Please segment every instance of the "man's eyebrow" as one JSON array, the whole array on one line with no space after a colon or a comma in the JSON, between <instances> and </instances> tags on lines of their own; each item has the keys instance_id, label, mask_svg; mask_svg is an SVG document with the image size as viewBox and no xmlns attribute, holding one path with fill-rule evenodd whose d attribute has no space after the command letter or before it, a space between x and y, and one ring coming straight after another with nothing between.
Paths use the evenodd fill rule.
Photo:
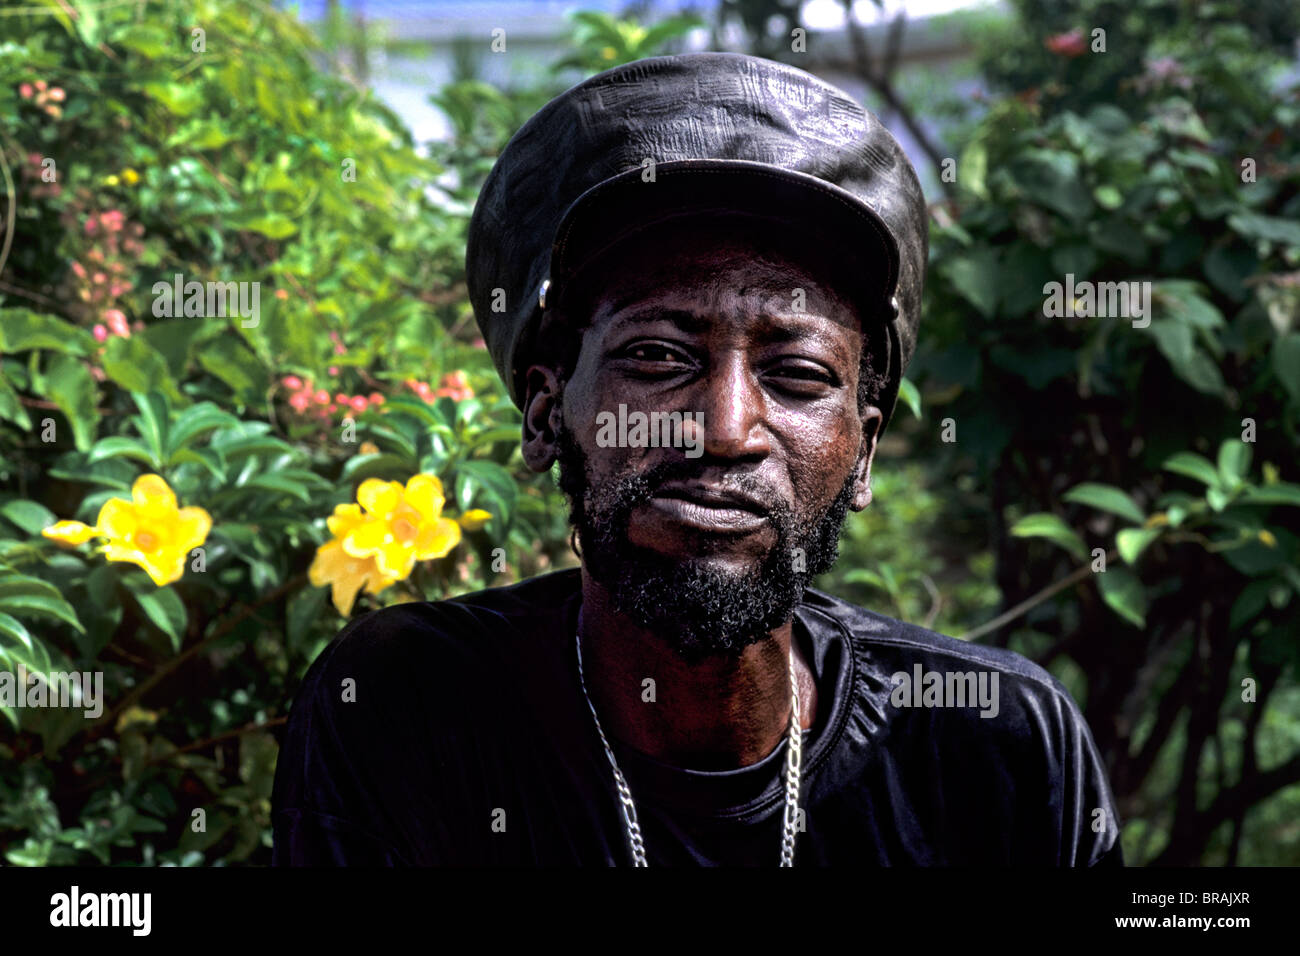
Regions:
<instances>
[{"instance_id":1,"label":"man's eyebrow","mask_svg":"<svg viewBox=\"0 0 1300 956\"><path fill-rule=\"evenodd\" d=\"M610 323L611 330L621 326L635 324L649 324L662 321L671 323L686 333L697 334L706 331L711 321L705 316L686 310L654 306L635 307L621 312Z\"/></svg>"},{"instance_id":2,"label":"man's eyebrow","mask_svg":"<svg viewBox=\"0 0 1300 956\"><path fill-rule=\"evenodd\" d=\"M675 325L684 332L697 334L707 331L710 321L707 316L680 308L670 308L659 306L643 306L629 308L610 320L610 329L616 329L624 325L647 325L661 321ZM757 337L769 342L793 342L799 339L827 338L826 329L814 321L787 316L763 316L778 320L766 322Z\"/></svg>"}]
</instances>

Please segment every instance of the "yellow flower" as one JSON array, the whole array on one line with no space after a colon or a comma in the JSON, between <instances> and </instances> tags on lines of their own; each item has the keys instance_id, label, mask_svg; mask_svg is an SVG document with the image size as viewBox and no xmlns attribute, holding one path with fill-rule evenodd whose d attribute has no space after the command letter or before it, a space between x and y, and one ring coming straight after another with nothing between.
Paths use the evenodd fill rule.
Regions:
<instances>
[{"instance_id":1,"label":"yellow flower","mask_svg":"<svg viewBox=\"0 0 1300 956\"><path fill-rule=\"evenodd\" d=\"M125 181L127 185L133 186L139 182L140 178L139 173L132 168L127 168L122 171L121 176L122 180Z\"/></svg>"},{"instance_id":2,"label":"yellow flower","mask_svg":"<svg viewBox=\"0 0 1300 956\"><path fill-rule=\"evenodd\" d=\"M1273 548L1277 547L1277 541L1274 535L1270 531L1263 529L1258 532L1258 539L1268 547Z\"/></svg>"},{"instance_id":3,"label":"yellow flower","mask_svg":"<svg viewBox=\"0 0 1300 956\"><path fill-rule=\"evenodd\" d=\"M398 579L385 576L378 570L374 558L357 559L349 556L344 552L337 538L318 548L309 572L309 578L314 587L330 585L332 602L342 616L350 616L357 595L363 586L368 594L378 594Z\"/></svg>"},{"instance_id":4,"label":"yellow flower","mask_svg":"<svg viewBox=\"0 0 1300 956\"><path fill-rule=\"evenodd\" d=\"M155 474L140 476L132 486L132 501L116 498L108 500L101 508L97 523L98 532L109 539L104 553L109 561L123 561L137 564L147 572L156 585L163 586L179 579L184 572L185 561L191 550L203 544L212 526L211 516L204 509L196 507L178 508L176 497L163 478Z\"/></svg>"},{"instance_id":5,"label":"yellow flower","mask_svg":"<svg viewBox=\"0 0 1300 956\"><path fill-rule=\"evenodd\" d=\"M611 46L607 46L602 49L601 54L602 59L607 60L611 60L615 58L616 54L616 50Z\"/></svg>"},{"instance_id":6,"label":"yellow flower","mask_svg":"<svg viewBox=\"0 0 1300 956\"><path fill-rule=\"evenodd\" d=\"M363 441L358 448L358 454L377 454L380 450L378 446L372 442L368 441Z\"/></svg>"},{"instance_id":7,"label":"yellow flower","mask_svg":"<svg viewBox=\"0 0 1300 956\"><path fill-rule=\"evenodd\" d=\"M77 521L66 520L58 522L42 531L42 535L60 544L71 547L83 544L100 533L98 529Z\"/></svg>"},{"instance_id":8,"label":"yellow flower","mask_svg":"<svg viewBox=\"0 0 1300 956\"><path fill-rule=\"evenodd\" d=\"M380 573L400 579L408 577L416 561L443 557L459 544L462 529L455 521L440 517L445 501L441 482L434 475L418 474L409 479L404 488L399 482L368 479L358 488L357 499L365 514L363 519L338 536L345 554L357 558L374 557Z\"/></svg>"},{"instance_id":9,"label":"yellow flower","mask_svg":"<svg viewBox=\"0 0 1300 956\"><path fill-rule=\"evenodd\" d=\"M115 175L109 175L103 178L104 183L109 186L115 186L119 185L119 177Z\"/></svg>"},{"instance_id":10,"label":"yellow flower","mask_svg":"<svg viewBox=\"0 0 1300 956\"><path fill-rule=\"evenodd\" d=\"M316 587L332 586L332 602L343 617L350 616L357 594L364 586L367 593L377 594L398 580L380 572L373 557L357 558L346 554L343 550L340 538L366 521L358 504L341 504L336 507L334 513L327 522L331 532L335 537L317 549L316 554L308 573L311 584Z\"/></svg>"},{"instance_id":11,"label":"yellow flower","mask_svg":"<svg viewBox=\"0 0 1300 956\"><path fill-rule=\"evenodd\" d=\"M462 528L467 531L476 531L480 529L493 517L491 513L483 509L471 509L460 516L458 521Z\"/></svg>"},{"instance_id":12,"label":"yellow flower","mask_svg":"<svg viewBox=\"0 0 1300 956\"><path fill-rule=\"evenodd\" d=\"M461 525L440 515L445 503L442 484L435 476L422 474L411 477L404 486L400 482L368 479L358 488L357 503L339 504L327 521L332 539L318 548L309 572L309 580L316 587L332 586L332 601L341 614L349 617L360 589L375 595L411 574L415 562L444 557L461 542ZM464 517L490 516L487 512L470 512Z\"/></svg>"}]
</instances>

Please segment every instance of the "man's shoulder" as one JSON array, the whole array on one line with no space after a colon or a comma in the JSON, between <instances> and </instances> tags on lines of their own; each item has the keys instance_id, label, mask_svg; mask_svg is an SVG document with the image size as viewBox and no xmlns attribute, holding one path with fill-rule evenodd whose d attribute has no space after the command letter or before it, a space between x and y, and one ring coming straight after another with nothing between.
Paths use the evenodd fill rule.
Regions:
<instances>
[{"instance_id":1,"label":"man's shoulder","mask_svg":"<svg viewBox=\"0 0 1300 956\"><path fill-rule=\"evenodd\" d=\"M973 643L887 616L816 589L809 589L802 608L835 623L853 644L858 661L867 662L887 679L902 671L912 677L918 664L924 674L975 673L997 674L1004 690L1019 689L1019 695L1049 700L1072 711L1078 709L1072 697L1058 679L1044 668L1018 653L1007 649Z\"/></svg>"},{"instance_id":2,"label":"man's shoulder","mask_svg":"<svg viewBox=\"0 0 1300 956\"><path fill-rule=\"evenodd\" d=\"M315 668L332 672L407 668L425 677L438 672L464 676L473 667L501 663L555 639L568 603L581 584L578 569L568 569L526 579L508 586L493 587L437 601L415 601L393 605L364 614L345 626L317 660Z\"/></svg>"}]
</instances>

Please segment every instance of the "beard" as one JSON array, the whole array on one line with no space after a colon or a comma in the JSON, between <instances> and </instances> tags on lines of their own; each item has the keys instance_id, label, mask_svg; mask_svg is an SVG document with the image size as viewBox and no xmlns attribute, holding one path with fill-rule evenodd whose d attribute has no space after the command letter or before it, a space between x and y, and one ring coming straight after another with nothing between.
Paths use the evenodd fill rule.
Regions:
<instances>
[{"instance_id":1,"label":"beard","mask_svg":"<svg viewBox=\"0 0 1300 956\"><path fill-rule=\"evenodd\" d=\"M698 479L709 466L690 459L662 462L642 472L629 472L593 485L586 455L561 421L557 439L560 487L570 502L570 524L578 533L584 568L609 593L615 610L664 639L681 659L692 664L714 655L738 656L745 647L767 637L772 630L788 622L813 577L830 569L838 557L838 538L854 493L854 477L851 472L833 501L822 512L799 512L753 475L730 476L727 485L763 501L778 540L752 569L729 569L700 556L670 556L632 543L629 537L630 515L668 481Z\"/></svg>"}]
</instances>

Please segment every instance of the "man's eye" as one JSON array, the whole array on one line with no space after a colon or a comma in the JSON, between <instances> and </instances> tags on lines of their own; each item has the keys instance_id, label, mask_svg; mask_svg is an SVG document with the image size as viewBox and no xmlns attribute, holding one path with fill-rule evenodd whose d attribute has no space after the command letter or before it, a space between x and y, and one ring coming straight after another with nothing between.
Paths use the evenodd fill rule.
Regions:
<instances>
[{"instance_id":1,"label":"man's eye","mask_svg":"<svg viewBox=\"0 0 1300 956\"><path fill-rule=\"evenodd\" d=\"M825 371L807 366L782 366L769 371L769 377L785 382L791 383L798 388L805 389L809 386L832 386L836 384L834 377Z\"/></svg>"},{"instance_id":2,"label":"man's eye","mask_svg":"<svg viewBox=\"0 0 1300 956\"><path fill-rule=\"evenodd\" d=\"M631 346L622 353L627 357L637 361L656 363L684 363L686 359L683 353L665 345L653 343L642 343Z\"/></svg>"}]
</instances>

